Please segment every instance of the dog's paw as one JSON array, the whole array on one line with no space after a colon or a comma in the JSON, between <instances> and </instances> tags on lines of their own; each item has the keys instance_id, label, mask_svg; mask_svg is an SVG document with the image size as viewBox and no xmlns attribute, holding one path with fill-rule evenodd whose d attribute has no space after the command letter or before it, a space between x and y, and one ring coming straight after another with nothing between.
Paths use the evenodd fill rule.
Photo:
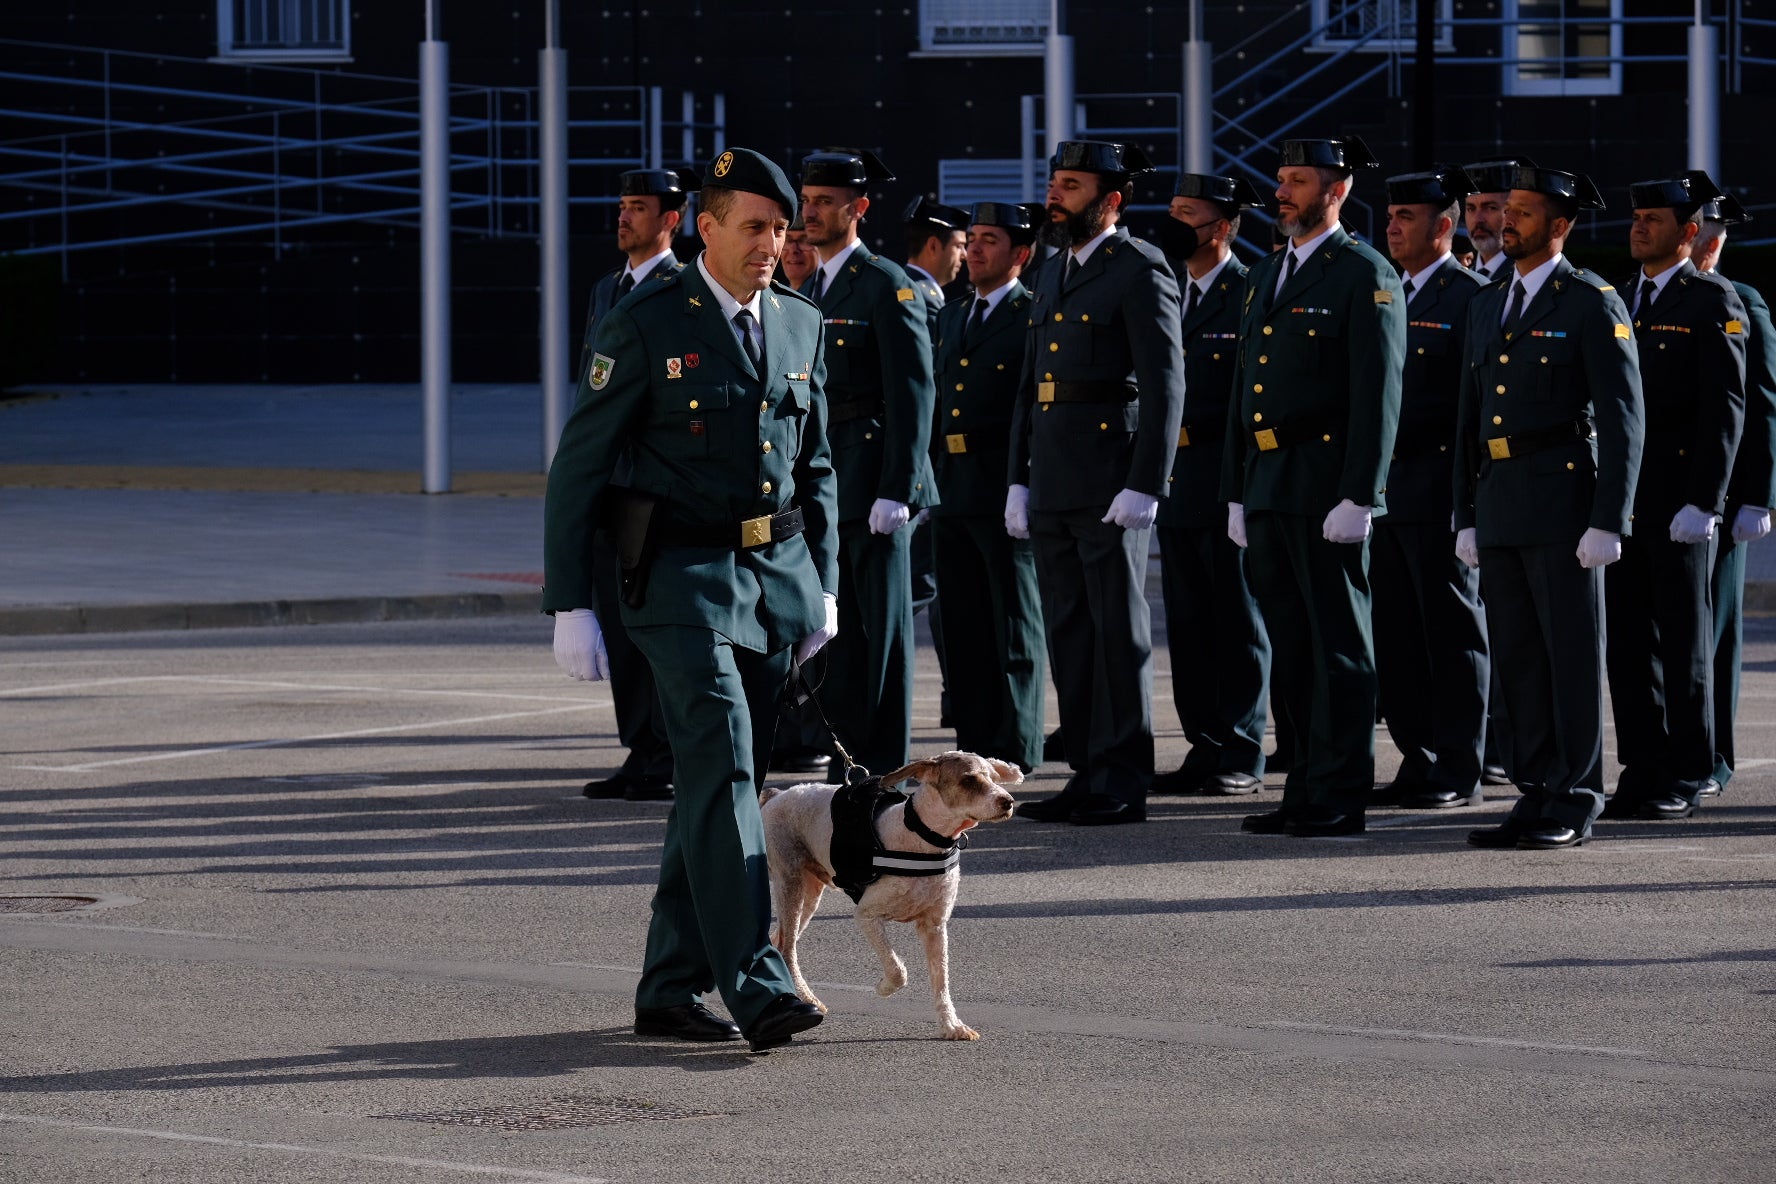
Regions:
<instances>
[{"instance_id":1,"label":"dog's paw","mask_svg":"<svg viewBox=\"0 0 1776 1184\"><path fill-rule=\"evenodd\" d=\"M980 1041L980 1033L964 1024L959 1022L955 1025L943 1027L943 1039L953 1041Z\"/></svg>"},{"instance_id":2,"label":"dog's paw","mask_svg":"<svg viewBox=\"0 0 1776 1184\"><path fill-rule=\"evenodd\" d=\"M891 969L887 969L876 987L878 995L884 997L890 996L904 986L907 981L907 975L904 963L895 954Z\"/></svg>"}]
</instances>

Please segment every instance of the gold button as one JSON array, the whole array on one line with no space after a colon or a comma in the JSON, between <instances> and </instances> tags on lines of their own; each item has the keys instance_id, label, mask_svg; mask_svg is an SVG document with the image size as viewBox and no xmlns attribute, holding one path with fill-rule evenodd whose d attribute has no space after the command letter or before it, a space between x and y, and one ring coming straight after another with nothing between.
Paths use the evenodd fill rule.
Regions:
<instances>
[{"instance_id":1,"label":"gold button","mask_svg":"<svg viewBox=\"0 0 1776 1184\"><path fill-rule=\"evenodd\" d=\"M1082 323L1089 322L1090 318L1088 314L1082 314L1080 318Z\"/></svg>"},{"instance_id":2,"label":"gold button","mask_svg":"<svg viewBox=\"0 0 1776 1184\"><path fill-rule=\"evenodd\" d=\"M1660 342L1658 346L1659 350L1664 350L1667 348L1665 342ZM1544 363L1546 360L1544 357Z\"/></svg>"},{"instance_id":3,"label":"gold button","mask_svg":"<svg viewBox=\"0 0 1776 1184\"><path fill-rule=\"evenodd\" d=\"M1423 347L1418 347L1416 351L1417 355L1424 355L1425 351Z\"/></svg>"},{"instance_id":4,"label":"gold button","mask_svg":"<svg viewBox=\"0 0 1776 1184\"><path fill-rule=\"evenodd\" d=\"M1262 393L1264 388L1263 388L1262 384L1254 384L1253 389L1255 393Z\"/></svg>"},{"instance_id":5,"label":"gold button","mask_svg":"<svg viewBox=\"0 0 1776 1184\"><path fill-rule=\"evenodd\" d=\"M1040 409L1045 413L1052 409L1052 404L1043 404Z\"/></svg>"},{"instance_id":6,"label":"gold button","mask_svg":"<svg viewBox=\"0 0 1776 1184\"><path fill-rule=\"evenodd\" d=\"M1269 325L1265 325L1262 330L1263 334L1267 336L1272 335L1273 331L1273 327Z\"/></svg>"},{"instance_id":7,"label":"gold button","mask_svg":"<svg viewBox=\"0 0 1776 1184\"><path fill-rule=\"evenodd\" d=\"M1678 450L1678 454L1680 457L1686 455L1686 450L1681 448Z\"/></svg>"},{"instance_id":8,"label":"gold button","mask_svg":"<svg viewBox=\"0 0 1776 1184\"><path fill-rule=\"evenodd\" d=\"M1260 364L1268 364L1268 359L1267 355L1261 355L1258 360Z\"/></svg>"},{"instance_id":9,"label":"gold button","mask_svg":"<svg viewBox=\"0 0 1776 1184\"><path fill-rule=\"evenodd\" d=\"M1060 322L1064 320L1064 315L1058 312L1054 315L1054 319L1056 322Z\"/></svg>"},{"instance_id":10,"label":"gold button","mask_svg":"<svg viewBox=\"0 0 1776 1184\"><path fill-rule=\"evenodd\" d=\"M1100 422L1100 430L1108 430L1108 422Z\"/></svg>"},{"instance_id":11,"label":"gold button","mask_svg":"<svg viewBox=\"0 0 1776 1184\"><path fill-rule=\"evenodd\" d=\"M1308 330L1308 336L1312 337L1317 335L1317 331L1312 329Z\"/></svg>"},{"instance_id":12,"label":"gold button","mask_svg":"<svg viewBox=\"0 0 1776 1184\"><path fill-rule=\"evenodd\" d=\"M1330 442L1332 438L1330 434L1324 434L1322 438L1324 442Z\"/></svg>"},{"instance_id":13,"label":"gold button","mask_svg":"<svg viewBox=\"0 0 1776 1184\"><path fill-rule=\"evenodd\" d=\"M694 410L698 409L699 405L698 400L693 399L689 401L689 409Z\"/></svg>"},{"instance_id":14,"label":"gold button","mask_svg":"<svg viewBox=\"0 0 1776 1184\"><path fill-rule=\"evenodd\" d=\"M952 417L959 417L961 413L959 408L952 409Z\"/></svg>"},{"instance_id":15,"label":"gold button","mask_svg":"<svg viewBox=\"0 0 1776 1184\"><path fill-rule=\"evenodd\" d=\"M842 338L837 338L835 343L839 346L843 346L845 344L845 340Z\"/></svg>"},{"instance_id":16,"label":"gold button","mask_svg":"<svg viewBox=\"0 0 1776 1184\"><path fill-rule=\"evenodd\" d=\"M867 440L873 440L873 432L866 432L864 438Z\"/></svg>"},{"instance_id":17,"label":"gold button","mask_svg":"<svg viewBox=\"0 0 1776 1184\"><path fill-rule=\"evenodd\" d=\"M1498 360L1500 364L1508 364L1509 358L1508 354L1500 354Z\"/></svg>"},{"instance_id":18,"label":"gold button","mask_svg":"<svg viewBox=\"0 0 1776 1184\"><path fill-rule=\"evenodd\" d=\"M1576 468L1574 462L1566 462L1566 467L1568 471L1572 471Z\"/></svg>"},{"instance_id":19,"label":"gold button","mask_svg":"<svg viewBox=\"0 0 1776 1184\"><path fill-rule=\"evenodd\" d=\"M1044 373L1044 381L1053 381L1053 373Z\"/></svg>"},{"instance_id":20,"label":"gold button","mask_svg":"<svg viewBox=\"0 0 1776 1184\"><path fill-rule=\"evenodd\" d=\"M1439 452L1447 452L1449 446L1445 445L1439 445Z\"/></svg>"},{"instance_id":21,"label":"gold button","mask_svg":"<svg viewBox=\"0 0 1776 1184\"><path fill-rule=\"evenodd\" d=\"M761 415L769 410L769 402L767 400L761 402L760 409Z\"/></svg>"},{"instance_id":22,"label":"gold button","mask_svg":"<svg viewBox=\"0 0 1776 1184\"><path fill-rule=\"evenodd\" d=\"M1213 360L1220 360L1221 356L1218 352L1212 355Z\"/></svg>"},{"instance_id":23,"label":"gold button","mask_svg":"<svg viewBox=\"0 0 1776 1184\"><path fill-rule=\"evenodd\" d=\"M1253 422L1262 422L1263 418L1262 413L1254 413L1253 418Z\"/></svg>"},{"instance_id":24,"label":"gold button","mask_svg":"<svg viewBox=\"0 0 1776 1184\"><path fill-rule=\"evenodd\" d=\"M1004 363L998 363L996 369L1002 371L1006 368Z\"/></svg>"},{"instance_id":25,"label":"gold button","mask_svg":"<svg viewBox=\"0 0 1776 1184\"><path fill-rule=\"evenodd\" d=\"M772 442L766 441L761 444L761 449L763 453L768 454L773 450Z\"/></svg>"},{"instance_id":26,"label":"gold button","mask_svg":"<svg viewBox=\"0 0 1776 1184\"><path fill-rule=\"evenodd\" d=\"M1059 346L1059 342L1050 342L1049 348L1051 352L1058 352Z\"/></svg>"},{"instance_id":27,"label":"gold button","mask_svg":"<svg viewBox=\"0 0 1776 1184\"><path fill-rule=\"evenodd\" d=\"M960 364L963 368L969 365L969 359L964 358L960 360Z\"/></svg>"},{"instance_id":28,"label":"gold button","mask_svg":"<svg viewBox=\"0 0 1776 1184\"><path fill-rule=\"evenodd\" d=\"M960 392L964 390L964 384L959 382L955 386L956 391Z\"/></svg>"},{"instance_id":29,"label":"gold button","mask_svg":"<svg viewBox=\"0 0 1776 1184\"><path fill-rule=\"evenodd\" d=\"M1498 425L1502 424L1502 417L1495 415L1492 420L1494 425Z\"/></svg>"},{"instance_id":30,"label":"gold button","mask_svg":"<svg viewBox=\"0 0 1776 1184\"><path fill-rule=\"evenodd\" d=\"M764 481L761 486L761 492L768 495L772 490L772 483L769 481Z\"/></svg>"},{"instance_id":31,"label":"gold button","mask_svg":"<svg viewBox=\"0 0 1776 1184\"><path fill-rule=\"evenodd\" d=\"M1548 358L1544 355L1540 360L1542 364L1548 364ZM1664 348L1662 343L1660 348Z\"/></svg>"},{"instance_id":32,"label":"gold button","mask_svg":"<svg viewBox=\"0 0 1776 1184\"><path fill-rule=\"evenodd\" d=\"M1506 386L1503 384L1498 384L1495 388L1495 393L1502 395L1502 394L1506 393Z\"/></svg>"}]
</instances>

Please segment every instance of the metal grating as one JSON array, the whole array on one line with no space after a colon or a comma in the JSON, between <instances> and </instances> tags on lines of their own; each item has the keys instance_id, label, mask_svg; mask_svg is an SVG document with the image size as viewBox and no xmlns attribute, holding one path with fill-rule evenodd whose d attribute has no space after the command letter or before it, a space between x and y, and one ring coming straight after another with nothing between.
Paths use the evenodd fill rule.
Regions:
<instances>
[{"instance_id":1,"label":"metal grating","mask_svg":"<svg viewBox=\"0 0 1776 1184\"><path fill-rule=\"evenodd\" d=\"M725 1117L717 1113L668 1107L645 1101L603 1098L563 1097L522 1104L471 1109L382 1114L370 1117L450 1125L470 1126L507 1131L537 1131L600 1126L637 1121L695 1119Z\"/></svg>"},{"instance_id":2,"label":"metal grating","mask_svg":"<svg viewBox=\"0 0 1776 1184\"><path fill-rule=\"evenodd\" d=\"M86 896L62 896L0 895L0 913L48 913L77 911L98 903L98 898Z\"/></svg>"}]
</instances>

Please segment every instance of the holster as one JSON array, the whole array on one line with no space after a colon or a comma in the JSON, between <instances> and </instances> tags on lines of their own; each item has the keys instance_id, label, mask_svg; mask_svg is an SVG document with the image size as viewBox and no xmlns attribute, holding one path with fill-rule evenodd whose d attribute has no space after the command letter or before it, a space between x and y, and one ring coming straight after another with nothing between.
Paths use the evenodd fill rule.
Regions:
<instances>
[{"instance_id":1,"label":"holster","mask_svg":"<svg viewBox=\"0 0 1776 1184\"><path fill-rule=\"evenodd\" d=\"M610 500L607 521L619 560L620 596L621 602L633 609L644 605L647 586L657 546L657 531L654 524L654 511L660 499L655 495L613 485L606 492Z\"/></svg>"}]
</instances>

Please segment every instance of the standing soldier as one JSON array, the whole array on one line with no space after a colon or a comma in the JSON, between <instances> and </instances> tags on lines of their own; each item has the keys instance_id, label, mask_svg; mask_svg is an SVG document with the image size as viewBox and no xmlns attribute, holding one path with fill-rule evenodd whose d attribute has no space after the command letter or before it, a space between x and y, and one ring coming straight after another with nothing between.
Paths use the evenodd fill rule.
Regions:
<instances>
[{"instance_id":1,"label":"standing soldier","mask_svg":"<svg viewBox=\"0 0 1776 1184\"><path fill-rule=\"evenodd\" d=\"M588 782L583 789L587 798L638 801L671 800L673 760L652 671L627 635L621 620L618 560L608 530L600 529L594 535L592 568L598 613L607 626L605 633L614 713L619 739L628 752L621 769L610 778ZM683 267L670 247L681 226L687 194L699 188L696 174L671 170L632 170L619 175L618 247L628 256L625 266L607 273L593 286L578 374L583 378L589 365L597 326L606 314L640 284L677 273Z\"/></svg>"},{"instance_id":2,"label":"standing soldier","mask_svg":"<svg viewBox=\"0 0 1776 1184\"><path fill-rule=\"evenodd\" d=\"M1703 202L1723 196L1704 172L1632 185L1630 251L1641 267L1622 287L1631 294L1644 404L1646 441L1633 505L1639 530L1624 541L1621 560L1606 573L1607 668L1622 772L1604 817L1678 820L1692 814L1714 768L1712 681L1713 617L1710 595L1717 519L1726 508L1727 487L1745 418L1746 309L1725 279L1699 273L1690 258Z\"/></svg>"},{"instance_id":3,"label":"standing soldier","mask_svg":"<svg viewBox=\"0 0 1776 1184\"><path fill-rule=\"evenodd\" d=\"M1455 436L1468 305L1485 281L1456 262L1449 248L1471 183L1460 168L1440 167L1434 171L1388 178L1388 252L1402 268L1407 326L1400 418L1386 484L1388 513L1376 519L1371 559L1375 651L1381 713L1404 760L1391 786L1377 794L1377 803L1417 809L1478 805L1489 678L1487 639L1476 574L1454 555L1451 500Z\"/></svg>"},{"instance_id":4,"label":"standing soldier","mask_svg":"<svg viewBox=\"0 0 1776 1184\"><path fill-rule=\"evenodd\" d=\"M1150 615L1144 592L1150 532L1172 465L1185 397L1178 284L1162 253L1118 224L1133 195L1132 177L1153 170L1139 146L1099 141L1064 141L1050 161L1046 231L1062 253L1043 267L1030 308L1025 363L1013 425L1004 524L1013 537L1033 539L1065 750L1073 775L1061 793L1020 807L1019 815L1037 821L1095 825L1143 822L1154 760Z\"/></svg>"},{"instance_id":5,"label":"standing soldier","mask_svg":"<svg viewBox=\"0 0 1776 1184\"><path fill-rule=\"evenodd\" d=\"M698 228L705 247L694 266L638 289L599 324L594 354L549 475L545 514L545 610L554 614L556 661L577 678L604 675L599 623L592 612L587 543L594 523L607 514L615 521L625 567L623 621L655 672L676 761L677 799L669 815L635 1011L637 1034L703 1041L749 1039L756 1052L820 1023L820 1011L795 996L787 966L768 938L770 911L763 829L757 801L778 701L795 661L807 662L838 626L834 478L824 432L823 357L818 311L771 277L796 200L783 172L755 151L737 148L719 153L705 178ZM734 1022L709 1013L699 997L718 989Z\"/></svg>"},{"instance_id":6,"label":"standing soldier","mask_svg":"<svg viewBox=\"0 0 1776 1184\"><path fill-rule=\"evenodd\" d=\"M798 290L812 275L819 263L818 253L808 244L806 228L798 211L786 234L784 250L779 263L779 281Z\"/></svg>"},{"instance_id":7,"label":"standing soldier","mask_svg":"<svg viewBox=\"0 0 1776 1184\"><path fill-rule=\"evenodd\" d=\"M1588 177L1521 165L1513 171L1501 238L1514 269L1470 302L1453 487L1458 557L1479 570L1496 684L1508 708L1512 775L1523 795L1501 827L1470 831L1468 843L1483 848L1557 849L1582 844L1602 806L1602 567L1619 559L1630 522L1643 439L1643 408L1634 337L1622 301L1600 276L1573 268L1561 252L1580 210L1605 207Z\"/></svg>"},{"instance_id":8,"label":"standing soldier","mask_svg":"<svg viewBox=\"0 0 1776 1184\"><path fill-rule=\"evenodd\" d=\"M968 212L919 196L905 208L903 219L905 225L906 271L929 306L934 324L936 312L946 304L945 295L962 272L967 242Z\"/></svg>"},{"instance_id":9,"label":"standing soldier","mask_svg":"<svg viewBox=\"0 0 1776 1184\"><path fill-rule=\"evenodd\" d=\"M1034 555L1029 540L1008 537L1003 525L1011 423L1024 357L1031 295L1019 280L1036 235L1028 207L988 201L975 206L968 220L969 271L977 290L970 301L953 301L940 312L937 348L938 436L936 476L944 495L929 524L937 568L945 574L937 592L957 747L1016 763L1027 772L1041 761L1044 687L1043 631Z\"/></svg>"},{"instance_id":10,"label":"standing soldier","mask_svg":"<svg viewBox=\"0 0 1776 1184\"><path fill-rule=\"evenodd\" d=\"M1190 749L1180 769L1154 777L1153 792L1247 794L1261 788L1270 650L1262 618L1246 578L1244 552L1227 536L1225 503L1220 499L1221 468L1247 271L1230 249L1239 229L1242 209L1261 205L1261 199L1246 180L1187 173L1180 178L1161 234L1181 281L1183 357L1188 397L1167 497L1160 506L1157 524L1174 703Z\"/></svg>"},{"instance_id":11,"label":"standing soldier","mask_svg":"<svg viewBox=\"0 0 1776 1184\"><path fill-rule=\"evenodd\" d=\"M1735 458L1727 493L1729 533L1718 541L1710 593L1713 602L1715 767L1712 782L1704 786L1704 796L1721 791L1732 778L1735 759L1734 726L1738 704L1743 633L1743 602L1747 545L1771 533L1771 507L1776 504L1776 350L1776 331L1767 302L1757 288L1729 279L1747 311L1746 423ZM1703 229L1693 244L1692 259L1700 272L1715 274L1726 239L1726 227L1751 218L1738 201L1729 195L1703 205Z\"/></svg>"},{"instance_id":12,"label":"standing soldier","mask_svg":"<svg viewBox=\"0 0 1776 1184\"><path fill-rule=\"evenodd\" d=\"M1353 170L1379 164L1359 138L1284 141L1278 175L1278 222L1292 241L1253 266L1248 283L1222 483L1230 538L1247 548L1248 575L1271 640L1274 684L1300 731L1298 752L1286 780L1280 809L1243 820L1247 832L1311 837L1362 833L1374 776L1376 697L1368 565L1372 514L1385 511L1384 482L1399 415L1406 315L1399 277L1381 254L1349 237L1338 221L1353 184Z\"/></svg>"},{"instance_id":13,"label":"standing soldier","mask_svg":"<svg viewBox=\"0 0 1776 1184\"><path fill-rule=\"evenodd\" d=\"M1504 254L1501 236L1505 205L1509 195L1509 183L1514 169L1519 165L1533 166L1534 162L1525 157L1484 161L1466 165L1463 170L1477 190L1465 197L1464 212L1467 235L1477 253L1473 268L1483 279L1498 280L1509 268L1509 261Z\"/></svg>"},{"instance_id":14,"label":"standing soldier","mask_svg":"<svg viewBox=\"0 0 1776 1184\"><path fill-rule=\"evenodd\" d=\"M809 154L802 162L803 223L822 260L805 290L821 308L825 327L829 431L838 486L839 557L846 594L842 602L839 641L832 645L822 701L838 737L859 763L879 773L904 766L908 759L914 665L908 523L913 512L938 502L929 453L934 407L931 346L924 304L904 269L864 248L857 229L870 205L865 187L894 177L868 150L832 149ZM843 780L843 769L834 761L828 778Z\"/></svg>"}]
</instances>

